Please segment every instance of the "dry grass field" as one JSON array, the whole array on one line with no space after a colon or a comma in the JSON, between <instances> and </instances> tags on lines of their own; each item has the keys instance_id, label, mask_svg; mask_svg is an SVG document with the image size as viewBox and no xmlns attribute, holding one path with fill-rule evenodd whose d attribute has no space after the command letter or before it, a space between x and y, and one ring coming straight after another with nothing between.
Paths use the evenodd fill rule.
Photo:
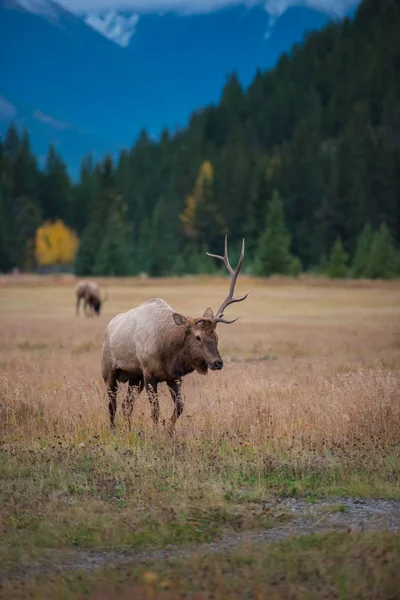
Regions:
<instances>
[{"instance_id":1,"label":"dry grass field","mask_svg":"<svg viewBox=\"0 0 400 600\"><path fill-rule=\"evenodd\" d=\"M209 541L224 533L266 528L291 518L283 510L263 511L264 498L307 497L311 502L320 497L344 496L400 498L400 282L338 282L276 279L261 281L240 277L237 293L251 290L246 302L228 307L227 318L240 316L238 323L218 326L220 352L226 364L221 372L186 376L183 385L185 408L171 439L162 424L157 432L152 427L148 400L143 393L134 407L132 431L128 430L118 410L116 431L109 430L107 403L100 373L101 341L107 323L114 316L152 297L162 297L183 315L200 316L208 305L215 309L226 295L228 280L209 278L174 280L108 280L109 297L100 318L75 318L73 278L5 277L0 282L0 569L4 577L36 561L57 561L57 555L79 549L134 549ZM60 579L55 593L27 591L8 581L3 597L70 598L150 597L156 592L145 582L128 595L94 594L90 577L81 586ZM298 556L298 551L324 555L334 571L344 540L324 544L282 546L277 555ZM250 565L261 562L260 555L222 559L209 576L209 589L215 589L217 575L229 571L224 559L248 580ZM368 541L368 552L389 552L395 541L386 537ZM169 420L173 407L167 389L161 386L161 419ZM305 582L300 594L279 593L279 578L269 597L309 598ZM221 589L222 597L244 597L245 590ZM372 583L357 595L329 595L325 597L370 597ZM386 571L377 569L375 585L386 585L394 573L382 583ZM193 582L205 566L198 558L197 566L192 564ZM352 590L344 567L341 588ZM355 560L356 572L361 574L368 566ZM176 597L171 591L158 589L159 597ZM264 597L261 581L260 596L255 588L248 597ZM302 571L293 558L294 574ZM178 564L177 571L182 575L186 568Z\"/></svg>"}]
</instances>

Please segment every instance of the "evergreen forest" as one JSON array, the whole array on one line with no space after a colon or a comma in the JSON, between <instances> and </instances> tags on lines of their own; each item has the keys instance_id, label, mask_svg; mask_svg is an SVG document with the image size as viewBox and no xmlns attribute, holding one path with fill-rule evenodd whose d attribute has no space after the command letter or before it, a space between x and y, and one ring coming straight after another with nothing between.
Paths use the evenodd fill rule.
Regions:
<instances>
[{"instance_id":1,"label":"evergreen forest","mask_svg":"<svg viewBox=\"0 0 400 600\"><path fill-rule=\"evenodd\" d=\"M246 270L262 277L277 273L295 276L304 271L336 277L393 277L400 274L400 2L396 0L363 0L353 18L329 23L323 30L309 34L287 54L282 56L273 71L257 72L250 86L244 90L234 73L228 77L218 105L202 108L192 114L186 127L172 132L166 129L155 142L144 129L131 148L122 150L117 160L107 156L98 164L89 156L83 157L79 181L72 183L61 155L51 146L43 168L33 153L28 133L11 124L0 142L0 271L7 272L17 267L23 271L58 267L74 269L76 275L132 275L144 272L152 276L212 273L218 266L204 252L222 253L224 234L228 234L230 247L239 248L242 237L246 238Z\"/></svg>"}]
</instances>

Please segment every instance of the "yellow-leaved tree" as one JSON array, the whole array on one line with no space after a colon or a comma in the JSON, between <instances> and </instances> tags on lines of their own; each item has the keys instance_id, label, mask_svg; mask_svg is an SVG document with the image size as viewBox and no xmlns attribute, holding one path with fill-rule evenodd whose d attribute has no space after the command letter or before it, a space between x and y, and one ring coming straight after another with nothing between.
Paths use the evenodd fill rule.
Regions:
<instances>
[{"instance_id":1,"label":"yellow-leaved tree","mask_svg":"<svg viewBox=\"0 0 400 600\"><path fill-rule=\"evenodd\" d=\"M76 232L66 226L62 220L57 220L54 222L46 221L36 230L35 245L35 255L37 263L41 266L64 265L72 264L76 254L78 246L78 237Z\"/></svg>"},{"instance_id":2,"label":"yellow-leaved tree","mask_svg":"<svg viewBox=\"0 0 400 600\"><path fill-rule=\"evenodd\" d=\"M201 166L193 191L186 199L184 210L179 216L185 234L188 238L201 241L210 240L225 230L224 222L219 213L217 205L215 201L213 189L214 173L213 167L210 161L206 160Z\"/></svg>"}]
</instances>

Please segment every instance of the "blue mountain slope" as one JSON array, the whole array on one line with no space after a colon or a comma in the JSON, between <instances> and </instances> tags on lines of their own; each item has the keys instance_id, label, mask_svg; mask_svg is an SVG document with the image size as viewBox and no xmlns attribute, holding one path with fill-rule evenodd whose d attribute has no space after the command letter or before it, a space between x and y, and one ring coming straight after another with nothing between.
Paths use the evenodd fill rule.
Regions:
<instances>
[{"instance_id":1,"label":"blue mountain slope","mask_svg":"<svg viewBox=\"0 0 400 600\"><path fill-rule=\"evenodd\" d=\"M23 9L17 0L0 0L0 51L2 66L0 73L0 95L16 106L20 118L30 129L35 149L41 154L49 141L56 141L61 152L71 168L75 170L83 154L92 149L97 154L130 144L144 125L152 135L158 135L164 126L184 125L193 110L218 100L228 72L236 71L244 85L249 84L257 67L270 68L282 52L301 39L305 31L322 27L327 21L326 15L304 8L291 8L278 20L267 39L268 17L262 7L247 8L238 6L209 14L183 17L171 14L141 16L129 47L121 48L92 29L83 21L49 0L28 0L39 4L38 14ZM38 112L65 124L61 128L37 118ZM2 119L0 130L4 128L8 119Z\"/></svg>"},{"instance_id":2,"label":"blue mountain slope","mask_svg":"<svg viewBox=\"0 0 400 600\"><path fill-rule=\"evenodd\" d=\"M30 135L35 152L41 165L43 165L48 151L49 145L53 144L68 166L70 174L74 179L79 176L81 158L90 152L96 160L102 159L107 152L116 157L120 147L112 141L104 138L86 129L80 129L67 122L59 121L23 102L14 102L14 115L1 119L1 96L0 98L0 135L4 134L8 126L10 119L14 121L20 129L26 128Z\"/></svg>"},{"instance_id":3,"label":"blue mountain slope","mask_svg":"<svg viewBox=\"0 0 400 600\"><path fill-rule=\"evenodd\" d=\"M116 113L125 117L132 114L133 105L137 112L136 120L145 121L149 115L146 109L145 93L148 76L143 77L139 69L135 68L135 77L131 77L133 60L131 55L88 27L84 22L62 9L57 23L28 12L3 7L0 14L0 50L3 60L0 78L0 93L12 101L29 103L33 107L79 127L101 132L106 139L111 132L115 140L126 138L126 123L122 124L118 117L112 125Z\"/></svg>"},{"instance_id":4,"label":"blue mountain slope","mask_svg":"<svg viewBox=\"0 0 400 600\"><path fill-rule=\"evenodd\" d=\"M244 85L248 85L253 77L257 67L264 69L271 68L283 52L289 50L293 43L300 41L307 30L319 29L327 23L328 17L323 13L304 7L294 7L287 10L270 31L268 26L269 18L262 6L255 6L250 9L243 6L237 6L209 14L180 17L172 14L162 16L154 15L145 15L141 17L129 48L138 57L142 56L153 71L172 80L178 80L189 87L188 82L196 86L200 91L205 90L208 96L213 91L213 97L217 98L228 73L236 71Z\"/></svg>"}]
</instances>

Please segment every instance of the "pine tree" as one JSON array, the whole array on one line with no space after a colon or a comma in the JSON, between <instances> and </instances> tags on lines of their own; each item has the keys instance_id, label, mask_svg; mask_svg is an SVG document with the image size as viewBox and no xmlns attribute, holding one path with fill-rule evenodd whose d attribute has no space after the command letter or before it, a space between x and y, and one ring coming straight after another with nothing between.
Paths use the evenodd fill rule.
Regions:
<instances>
[{"instance_id":1,"label":"pine tree","mask_svg":"<svg viewBox=\"0 0 400 600\"><path fill-rule=\"evenodd\" d=\"M288 274L292 276L297 278L302 272L303 270L303 266L301 260L297 257L293 257L288 272Z\"/></svg>"},{"instance_id":2,"label":"pine tree","mask_svg":"<svg viewBox=\"0 0 400 600\"><path fill-rule=\"evenodd\" d=\"M151 265L151 223L150 219L145 218L141 223L136 243L135 260L137 273L150 273Z\"/></svg>"},{"instance_id":3,"label":"pine tree","mask_svg":"<svg viewBox=\"0 0 400 600\"><path fill-rule=\"evenodd\" d=\"M378 224L384 222L388 230L391 235L396 232L397 222L399 211L399 204L398 187L396 190L396 182L399 181L395 161L395 155L390 137L386 131L376 130L371 139L368 167L368 181L371 192L371 213L370 217L371 221Z\"/></svg>"},{"instance_id":4,"label":"pine tree","mask_svg":"<svg viewBox=\"0 0 400 600\"><path fill-rule=\"evenodd\" d=\"M167 218L165 202L162 197L155 206L150 223L148 232L146 232L147 238L147 253L148 273L152 276L163 276L167 275L174 261L174 256L172 253L174 244L171 238L171 220Z\"/></svg>"},{"instance_id":5,"label":"pine tree","mask_svg":"<svg viewBox=\"0 0 400 600\"><path fill-rule=\"evenodd\" d=\"M7 129L5 136L4 145L4 151L7 157L13 162L15 161L20 145L20 137L16 125L12 122Z\"/></svg>"},{"instance_id":6,"label":"pine tree","mask_svg":"<svg viewBox=\"0 0 400 600\"><path fill-rule=\"evenodd\" d=\"M399 249L395 252L394 263L394 274L396 277L400 277L400 251Z\"/></svg>"},{"instance_id":7,"label":"pine tree","mask_svg":"<svg viewBox=\"0 0 400 600\"><path fill-rule=\"evenodd\" d=\"M15 200L16 216L15 222L17 239L18 255L18 265L22 270L31 271L35 265L35 239L36 231L41 223L41 214L37 205L33 201L26 197L22 196Z\"/></svg>"},{"instance_id":8,"label":"pine tree","mask_svg":"<svg viewBox=\"0 0 400 600\"><path fill-rule=\"evenodd\" d=\"M91 218L96 199L98 196L98 191L99 183L94 171L94 167L92 158L90 155L82 160L79 184L73 187L71 198L70 216L71 224L76 231L81 234Z\"/></svg>"},{"instance_id":9,"label":"pine tree","mask_svg":"<svg viewBox=\"0 0 400 600\"><path fill-rule=\"evenodd\" d=\"M347 265L348 259L348 255L345 250L342 243L341 239L338 237L335 243L332 248L329 261L327 268L327 275L331 278L345 278L348 273Z\"/></svg>"},{"instance_id":10,"label":"pine tree","mask_svg":"<svg viewBox=\"0 0 400 600\"><path fill-rule=\"evenodd\" d=\"M74 265L74 271L77 276L86 276L93 275L99 248L99 242L103 237L101 228L99 224L93 221L87 225L82 234L80 240Z\"/></svg>"},{"instance_id":11,"label":"pine tree","mask_svg":"<svg viewBox=\"0 0 400 600\"><path fill-rule=\"evenodd\" d=\"M97 169L97 188L98 192L97 196L94 200L91 213L91 219L96 221L101 224L105 228L107 224L108 218L112 212L117 194L116 189L116 179L114 171L112 157L107 154Z\"/></svg>"},{"instance_id":12,"label":"pine tree","mask_svg":"<svg viewBox=\"0 0 400 600\"><path fill-rule=\"evenodd\" d=\"M34 262L34 245L35 231L41 220L40 209L37 196L39 175L36 159L31 150L29 135L25 129L20 139L15 128L11 126L7 133L5 142L1 149L0 168L0 185L2 189L2 197L0 209L2 213L3 229L2 235L6 261L25 270L32 269Z\"/></svg>"},{"instance_id":13,"label":"pine tree","mask_svg":"<svg viewBox=\"0 0 400 600\"><path fill-rule=\"evenodd\" d=\"M319 130L316 124L307 122L303 120L296 127L290 147L290 151L284 153L283 167L284 171L284 185L282 189L287 199L286 212L288 226L293 236L292 245L295 253L304 261L307 267L312 263L314 242L313 236L309 233L315 231L315 214L324 189L324 183L322 175L322 158L320 150Z\"/></svg>"},{"instance_id":14,"label":"pine tree","mask_svg":"<svg viewBox=\"0 0 400 600\"><path fill-rule=\"evenodd\" d=\"M72 190L71 189L71 183L67 171L66 166L56 151L53 145L50 145L46 161L42 183L42 190L41 197L44 219L62 219L66 222L70 219Z\"/></svg>"},{"instance_id":15,"label":"pine tree","mask_svg":"<svg viewBox=\"0 0 400 600\"><path fill-rule=\"evenodd\" d=\"M2 186L0 180L0 272L9 271L15 264L15 255L16 251L15 242L15 236L13 230L12 225L9 221L9 216L11 212L10 203L10 190L4 183Z\"/></svg>"},{"instance_id":16,"label":"pine tree","mask_svg":"<svg viewBox=\"0 0 400 600\"><path fill-rule=\"evenodd\" d=\"M373 279L381 278L385 279L394 277L396 268L395 263L395 255L393 247L391 243L390 235L387 227L383 222L378 231L373 236L369 258L367 276Z\"/></svg>"},{"instance_id":17,"label":"pine tree","mask_svg":"<svg viewBox=\"0 0 400 600\"><path fill-rule=\"evenodd\" d=\"M206 255L207 250L205 246L203 246L192 255L193 266L192 269L196 274L205 274L212 275L217 272L217 265L215 261Z\"/></svg>"},{"instance_id":18,"label":"pine tree","mask_svg":"<svg viewBox=\"0 0 400 600\"><path fill-rule=\"evenodd\" d=\"M368 105L364 102L356 102L348 116L348 123L341 140L338 156L339 169L338 176L338 210L342 225L341 230L347 242L347 246L352 253L357 252L358 235L368 218L376 219L370 213L370 187L367 183L367 164L370 147L371 132Z\"/></svg>"},{"instance_id":19,"label":"pine tree","mask_svg":"<svg viewBox=\"0 0 400 600\"><path fill-rule=\"evenodd\" d=\"M270 192L268 188L267 179L267 162L264 156L264 159L259 159L253 167L251 177L249 196L246 203L246 218L244 230L246 241L246 251L251 259L254 257L257 247L260 229L260 224L265 222L266 205L270 196Z\"/></svg>"},{"instance_id":20,"label":"pine tree","mask_svg":"<svg viewBox=\"0 0 400 600\"><path fill-rule=\"evenodd\" d=\"M358 238L357 243L355 256L351 268L351 275L356 278L368 277L368 273L371 249L373 239L373 235L371 227L369 223L367 223Z\"/></svg>"},{"instance_id":21,"label":"pine tree","mask_svg":"<svg viewBox=\"0 0 400 600\"><path fill-rule=\"evenodd\" d=\"M222 221L225 226L225 231L229 231L230 239L235 241L242 236L245 228L244 217L246 210L244 199L248 202L249 188L249 179L251 172L251 159L245 151L243 142L244 130L242 123L237 118L229 129L224 149L221 152L220 162L216 164L214 191L214 212L224 216ZM214 238L210 235L203 238L206 243L217 243L223 232L220 228L216 230L216 234Z\"/></svg>"},{"instance_id":22,"label":"pine tree","mask_svg":"<svg viewBox=\"0 0 400 600\"><path fill-rule=\"evenodd\" d=\"M101 243L94 268L94 274L108 276L126 276L131 275L134 269L132 244L129 238L129 230L121 216L118 212L114 212L108 220L108 225Z\"/></svg>"},{"instance_id":23,"label":"pine tree","mask_svg":"<svg viewBox=\"0 0 400 600\"><path fill-rule=\"evenodd\" d=\"M185 260L183 254L179 253L174 262L171 268L171 275L176 276L182 276L186 273L187 273Z\"/></svg>"},{"instance_id":24,"label":"pine tree","mask_svg":"<svg viewBox=\"0 0 400 600\"><path fill-rule=\"evenodd\" d=\"M150 276L160 276L165 275L169 265L169 261L168 250L165 243L165 235L164 208L163 202L161 199L156 205L153 212L150 224L149 255L149 267L148 271Z\"/></svg>"},{"instance_id":25,"label":"pine tree","mask_svg":"<svg viewBox=\"0 0 400 600\"><path fill-rule=\"evenodd\" d=\"M224 87L222 91L220 104L226 113L229 122L232 121L237 121L245 116L246 106L245 98L241 84L236 74L237 73L231 73L228 77Z\"/></svg>"},{"instance_id":26,"label":"pine tree","mask_svg":"<svg viewBox=\"0 0 400 600\"><path fill-rule=\"evenodd\" d=\"M254 274L261 276L268 276L274 274L289 274L293 262L293 258L290 252L290 237L287 230L284 218L282 201L277 191L274 191L267 213L266 222L266 227L260 238L254 264Z\"/></svg>"},{"instance_id":27,"label":"pine tree","mask_svg":"<svg viewBox=\"0 0 400 600\"><path fill-rule=\"evenodd\" d=\"M29 137L27 131L24 131L16 156L13 166L13 190L12 194L14 199L25 196L32 200L37 198L38 192L38 171L36 158L32 153Z\"/></svg>"}]
</instances>

